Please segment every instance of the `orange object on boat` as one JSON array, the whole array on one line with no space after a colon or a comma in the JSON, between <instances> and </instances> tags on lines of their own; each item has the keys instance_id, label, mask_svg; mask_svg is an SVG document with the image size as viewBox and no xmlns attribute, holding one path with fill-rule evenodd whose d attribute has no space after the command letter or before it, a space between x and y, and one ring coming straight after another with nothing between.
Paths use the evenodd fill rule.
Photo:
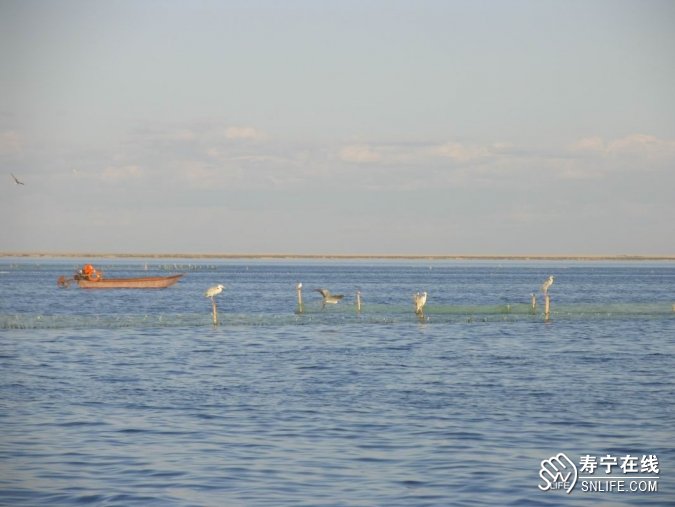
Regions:
<instances>
[{"instance_id":1,"label":"orange object on boat","mask_svg":"<svg viewBox=\"0 0 675 507\"><path fill-rule=\"evenodd\" d=\"M100 281L102 277L100 273L96 270L92 264L85 264L81 271L83 278L90 281Z\"/></svg>"}]
</instances>

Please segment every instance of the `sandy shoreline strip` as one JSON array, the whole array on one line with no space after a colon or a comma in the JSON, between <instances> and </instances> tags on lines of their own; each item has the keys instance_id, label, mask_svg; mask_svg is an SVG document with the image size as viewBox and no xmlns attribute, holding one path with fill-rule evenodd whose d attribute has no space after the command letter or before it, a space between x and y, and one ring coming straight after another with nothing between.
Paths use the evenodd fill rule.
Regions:
<instances>
[{"instance_id":1,"label":"sandy shoreline strip","mask_svg":"<svg viewBox=\"0 0 675 507\"><path fill-rule=\"evenodd\" d=\"M188 253L112 253L90 252L0 252L0 257L27 258L80 258L103 259L165 259L226 260L230 259L311 260L477 260L495 260L499 261L516 260L549 260L598 261L675 261L675 255L517 255L473 255L467 254L449 255L432 254L428 255L384 254L297 254L293 253L283 254L251 254L229 253L208 254Z\"/></svg>"}]
</instances>

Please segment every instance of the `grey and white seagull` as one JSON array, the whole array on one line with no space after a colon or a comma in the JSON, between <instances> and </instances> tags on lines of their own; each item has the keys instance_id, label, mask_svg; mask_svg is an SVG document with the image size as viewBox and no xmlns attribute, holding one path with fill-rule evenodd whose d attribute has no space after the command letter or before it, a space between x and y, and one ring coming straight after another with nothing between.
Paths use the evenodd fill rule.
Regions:
<instances>
[{"instance_id":1,"label":"grey and white seagull","mask_svg":"<svg viewBox=\"0 0 675 507\"><path fill-rule=\"evenodd\" d=\"M14 180L17 185L26 185L21 181L12 173L10 173Z\"/></svg>"},{"instance_id":2,"label":"grey and white seagull","mask_svg":"<svg viewBox=\"0 0 675 507\"><path fill-rule=\"evenodd\" d=\"M331 294L329 290L325 288L319 289L314 289L321 294L323 298L322 305L322 310L326 304L337 304L344 296L340 294L334 294L336 295Z\"/></svg>"}]
</instances>

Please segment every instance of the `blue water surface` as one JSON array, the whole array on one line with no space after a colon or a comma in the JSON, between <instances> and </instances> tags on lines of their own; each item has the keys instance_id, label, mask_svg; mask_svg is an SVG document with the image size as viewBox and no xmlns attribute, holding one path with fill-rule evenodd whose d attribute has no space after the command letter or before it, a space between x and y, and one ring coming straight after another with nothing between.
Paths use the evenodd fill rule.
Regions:
<instances>
[{"instance_id":1,"label":"blue water surface","mask_svg":"<svg viewBox=\"0 0 675 507\"><path fill-rule=\"evenodd\" d=\"M0 505L315 506L575 505L674 505L675 497L675 265L671 263L400 261L228 261L104 260L97 263L108 277L186 274L176 286L160 290L90 290L56 287L57 276L70 274L85 260L1 259L0 268ZM580 481L570 494L557 490L541 491L540 463L561 451L578 463L581 456L658 456L659 470L656 493L583 492ZM548 275L555 274L549 320L543 314L541 293L534 311L529 299ZM219 324L213 326L211 302L202 295L206 287L223 282L227 289L217 298ZM346 295L342 302L322 310L319 286ZM423 317L414 314L412 296L417 290L430 293ZM303 313L297 311L296 283L303 282ZM355 310L355 291L362 292L361 313Z\"/></svg>"}]
</instances>

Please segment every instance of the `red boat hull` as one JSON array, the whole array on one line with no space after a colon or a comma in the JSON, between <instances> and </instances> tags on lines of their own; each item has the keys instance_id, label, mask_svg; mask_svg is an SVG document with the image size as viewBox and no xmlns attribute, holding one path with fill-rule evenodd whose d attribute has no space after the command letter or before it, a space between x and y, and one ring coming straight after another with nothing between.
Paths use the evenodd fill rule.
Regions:
<instances>
[{"instance_id":1,"label":"red boat hull","mask_svg":"<svg viewBox=\"0 0 675 507\"><path fill-rule=\"evenodd\" d=\"M93 289L110 289L114 288L127 289L165 288L173 285L184 275L180 274L166 277L123 278L114 278L108 279L102 278L98 280L77 279L76 282L80 288Z\"/></svg>"}]
</instances>

